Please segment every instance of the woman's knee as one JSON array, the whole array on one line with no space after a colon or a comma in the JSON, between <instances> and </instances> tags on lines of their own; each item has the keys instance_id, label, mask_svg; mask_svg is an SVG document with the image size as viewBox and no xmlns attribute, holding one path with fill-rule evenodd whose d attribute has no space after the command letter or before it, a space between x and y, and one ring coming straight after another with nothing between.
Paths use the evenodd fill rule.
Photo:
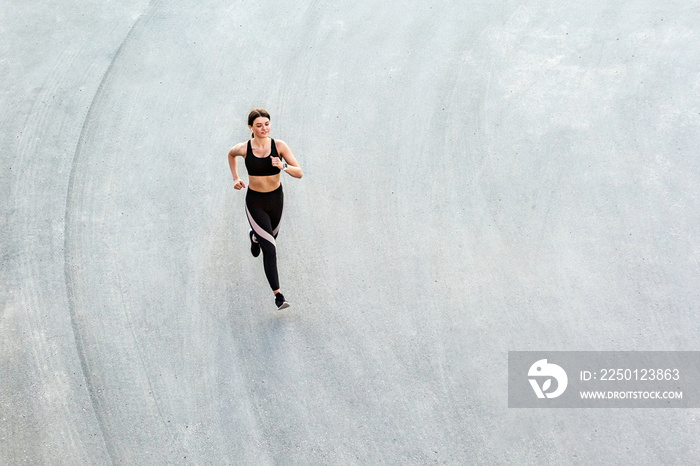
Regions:
<instances>
[{"instance_id":1,"label":"woman's knee","mask_svg":"<svg viewBox=\"0 0 700 466\"><path fill-rule=\"evenodd\" d=\"M261 243L261 247L263 254L267 257L276 257L276 246L268 241L262 241Z\"/></svg>"}]
</instances>

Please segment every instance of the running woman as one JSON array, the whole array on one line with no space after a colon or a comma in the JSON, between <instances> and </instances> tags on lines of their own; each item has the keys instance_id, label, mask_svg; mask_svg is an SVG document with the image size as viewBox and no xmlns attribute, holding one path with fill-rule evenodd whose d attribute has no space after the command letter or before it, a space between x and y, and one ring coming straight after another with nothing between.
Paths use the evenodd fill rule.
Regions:
<instances>
[{"instance_id":1,"label":"running woman","mask_svg":"<svg viewBox=\"0 0 700 466\"><path fill-rule=\"evenodd\" d=\"M249 113L248 124L251 134L251 139L234 146L228 153L228 159L236 191L245 188L245 183L239 178L237 156L243 157L249 177L245 203L246 213L251 229L249 233L252 255L257 258L262 249L264 270L270 286L275 296L275 303L279 310L290 306L281 293L278 276L276 250L276 240L279 230L283 207L283 194L280 177L282 171L295 178L302 178L303 173L289 146L283 141L270 139L270 114L262 109L255 109Z\"/></svg>"}]
</instances>

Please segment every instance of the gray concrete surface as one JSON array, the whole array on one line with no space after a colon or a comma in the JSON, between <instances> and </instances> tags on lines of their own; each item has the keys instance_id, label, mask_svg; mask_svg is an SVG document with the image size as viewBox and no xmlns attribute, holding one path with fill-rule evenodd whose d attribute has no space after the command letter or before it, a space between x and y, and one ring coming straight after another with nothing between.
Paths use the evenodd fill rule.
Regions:
<instances>
[{"instance_id":1,"label":"gray concrete surface","mask_svg":"<svg viewBox=\"0 0 700 466\"><path fill-rule=\"evenodd\" d=\"M12 1L0 0L0 210L2 269L0 337L0 464L603 464L691 464L700 461L698 409L508 409L507 404L507 351L512 350L699 350L700 261L700 1L471 2L301 2ZM234 191L226 159L227 148L247 137L246 115L255 106L272 113L273 135L290 144L306 173L302 180L284 179L286 206L278 245L282 287L293 308L276 313L260 264L248 251L242 192Z\"/></svg>"}]
</instances>

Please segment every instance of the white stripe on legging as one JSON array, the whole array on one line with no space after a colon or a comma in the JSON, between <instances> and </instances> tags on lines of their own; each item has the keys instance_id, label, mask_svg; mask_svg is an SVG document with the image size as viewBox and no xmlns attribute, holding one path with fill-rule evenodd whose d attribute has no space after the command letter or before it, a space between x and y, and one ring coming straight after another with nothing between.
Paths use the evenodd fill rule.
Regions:
<instances>
[{"instance_id":1,"label":"white stripe on legging","mask_svg":"<svg viewBox=\"0 0 700 466\"><path fill-rule=\"evenodd\" d=\"M266 240L272 244L276 249L276 243L275 238L266 231L256 223L246 205L246 213L250 223L255 233L258 237ZM277 229L279 231L279 224Z\"/></svg>"}]
</instances>

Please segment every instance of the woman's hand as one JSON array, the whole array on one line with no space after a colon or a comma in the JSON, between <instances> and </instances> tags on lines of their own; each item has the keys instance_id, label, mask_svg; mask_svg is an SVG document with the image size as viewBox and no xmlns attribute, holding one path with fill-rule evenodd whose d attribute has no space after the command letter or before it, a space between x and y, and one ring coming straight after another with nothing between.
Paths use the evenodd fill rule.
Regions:
<instances>
[{"instance_id":1,"label":"woman's hand","mask_svg":"<svg viewBox=\"0 0 700 466\"><path fill-rule=\"evenodd\" d=\"M284 170L284 164L282 160L278 157L271 157L271 161L273 166L281 170Z\"/></svg>"},{"instance_id":2,"label":"woman's hand","mask_svg":"<svg viewBox=\"0 0 700 466\"><path fill-rule=\"evenodd\" d=\"M238 172L238 168L237 157L239 156L244 157L245 153L245 143L239 143L230 150L228 154L229 165L234 182L234 189L239 190L245 188L245 184L239 177Z\"/></svg>"},{"instance_id":3,"label":"woman's hand","mask_svg":"<svg viewBox=\"0 0 700 466\"><path fill-rule=\"evenodd\" d=\"M273 158L272 161L273 165L277 167L281 170L285 170L287 174L298 179L302 178L303 174L302 170L299 165L291 150L285 142L280 140L275 140L275 141L279 155L284 159L288 165L286 171L284 168L284 162L278 158Z\"/></svg>"}]
</instances>

